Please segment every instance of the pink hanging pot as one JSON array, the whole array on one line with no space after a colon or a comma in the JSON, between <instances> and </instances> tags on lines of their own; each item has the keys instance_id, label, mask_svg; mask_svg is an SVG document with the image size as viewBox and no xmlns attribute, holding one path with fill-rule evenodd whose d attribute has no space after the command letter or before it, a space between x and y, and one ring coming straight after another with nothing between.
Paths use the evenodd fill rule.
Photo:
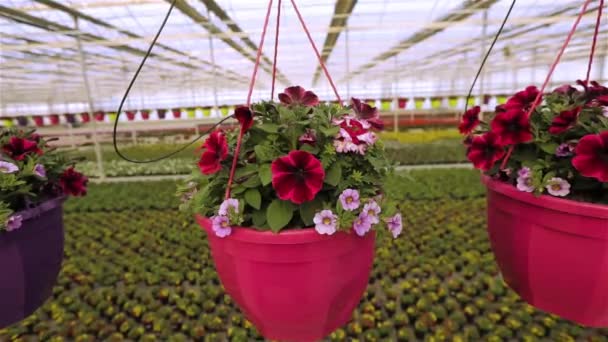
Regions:
<instances>
[{"instance_id":1,"label":"pink hanging pot","mask_svg":"<svg viewBox=\"0 0 608 342\"><path fill-rule=\"evenodd\" d=\"M608 327L608 206L599 205L562 199L544 195L537 197L529 193L518 191L513 185L494 180L484 176L483 180L488 189L488 233L497 263L506 282L514 290L527 302L540 309L590 327Z\"/></svg>"},{"instance_id":2,"label":"pink hanging pot","mask_svg":"<svg viewBox=\"0 0 608 342\"><path fill-rule=\"evenodd\" d=\"M375 233L371 232L363 237L342 232L330 236L318 234L314 229L288 230L276 234L269 231L258 231L252 228L236 227L232 234L224 238L217 237L208 218L197 216L196 220L207 233L212 256L220 279L225 289L263 336L269 339L285 341L318 341L349 321L367 286L374 258Z\"/></svg>"}]
</instances>

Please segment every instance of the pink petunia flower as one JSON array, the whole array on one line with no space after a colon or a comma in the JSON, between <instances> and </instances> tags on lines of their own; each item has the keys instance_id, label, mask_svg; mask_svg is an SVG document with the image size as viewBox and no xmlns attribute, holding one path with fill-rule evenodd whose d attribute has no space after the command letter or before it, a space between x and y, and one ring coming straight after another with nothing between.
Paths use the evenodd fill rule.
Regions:
<instances>
[{"instance_id":1,"label":"pink petunia flower","mask_svg":"<svg viewBox=\"0 0 608 342\"><path fill-rule=\"evenodd\" d=\"M366 215L365 213L361 213L358 217L358 218L354 220L353 224L353 228L358 236L363 236L370 230L372 226L372 222L370 216Z\"/></svg>"},{"instance_id":2,"label":"pink petunia flower","mask_svg":"<svg viewBox=\"0 0 608 342\"><path fill-rule=\"evenodd\" d=\"M313 221L315 224L315 230L320 234L332 235L336 232L337 228L337 216L333 214L332 210L323 210L319 212L314 216Z\"/></svg>"},{"instance_id":3,"label":"pink petunia flower","mask_svg":"<svg viewBox=\"0 0 608 342\"><path fill-rule=\"evenodd\" d=\"M392 234L394 238L396 238L401 234L403 227L402 221L402 217L401 213L398 213L393 216L385 220L386 223L389 230Z\"/></svg>"},{"instance_id":4,"label":"pink petunia flower","mask_svg":"<svg viewBox=\"0 0 608 342\"><path fill-rule=\"evenodd\" d=\"M360 207L359 193L357 190L351 189L345 189L339 197L339 199L344 210L348 211L352 211Z\"/></svg>"},{"instance_id":5,"label":"pink petunia flower","mask_svg":"<svg viewBox=\"0 0 608 342\"><path fill-rule=\"evenodd\" d=\"M551 195L561 197L567 196L570 192L570 188L571 186L567 181L563 179L558 177L554 177L549 180L547 185L546 186L547 190Z\"/></svg>"},{"instance_id":6,"label":"pink petunia flower","mask_svg":"<svg viewBox=\"0 0 608 342\"><path fill-rule=\"evenodd\" d=\"M239 203L237 199L230 198L223 201L219 208L218 213L220 216L229 216L230 212L238 213L239 211Z\"/></svg>"},{"instance_id":7,"label":"pink petunia flower","mask_svg":"<svg viewBox=\"0 0 608 342\"><path fill-rule=\"evenodd\" d=\"M371 200L369 202L364 205L362 212L366 215L370 217L371 224L375 224L379 223L379 215L381 212L381 208L375 201Z\"/></svg>"},{"instance_id":8,"label":"pink petunia flower","mask_svg":"<svg viewBox=\"0 0 608 342\"><path fill-rule=\"evenodd\" d=\"M213 216L212 219L212 228L215 233L217 237L223 238L231 234L231 229L228 217L224 216Z\"/></svg>"}]
</instances>

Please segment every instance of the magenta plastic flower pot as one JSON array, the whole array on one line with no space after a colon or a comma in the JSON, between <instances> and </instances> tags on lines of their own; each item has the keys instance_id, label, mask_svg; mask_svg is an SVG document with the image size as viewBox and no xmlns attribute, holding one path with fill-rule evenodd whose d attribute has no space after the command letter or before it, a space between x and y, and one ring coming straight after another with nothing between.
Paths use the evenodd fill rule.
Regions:
<instances>
[{"instance_id":1,"label":"magenta plastic flower pot","mask_svg":"<svg viewBox=\"0 0 608 342\"><path fill-rule=\"evenodd\" d=\"M64 237L62 214L62 207L63 199L58 198L43 203L35 208L16 213L22 216L23 222L21 228L10 232L0 233L0 329L26 318L42 305L51 295L61 267L63 257Z\"/></svg>"},{"instance_id":2,"label":"magenta plastic flower pot","mask_svg":"<svg viewBox=\"0 0 608 342\"><path fill-rule=\"evenodd\" d=\"M597 205L573 201L547 196L536 197L529 193L519 191L512 185L483 177L488 190L488 233L497 263L507 284L530 304L542 310L590 327L608 327L608 206Z\"/></svg>"},{"instance_id":3,"label":"magenta plastic flower pot","mask_svg":"<svg viewBox=\"0 0 608 342\"><path fill-rule=\"evenodd\" d=\"M246 228L232 228L232 234L224 238L217 237L213 231L209 219L197 215L196 220L207 233L212 255L220 279L225 289L263 336L268 339L296 342L303 341L318 341L349 321L367 286L374 258L375 235L372 231L364 237L342 232L330 236L318 234L314 229L290 230L278 234Z\"/></svg>"}]
</instances>

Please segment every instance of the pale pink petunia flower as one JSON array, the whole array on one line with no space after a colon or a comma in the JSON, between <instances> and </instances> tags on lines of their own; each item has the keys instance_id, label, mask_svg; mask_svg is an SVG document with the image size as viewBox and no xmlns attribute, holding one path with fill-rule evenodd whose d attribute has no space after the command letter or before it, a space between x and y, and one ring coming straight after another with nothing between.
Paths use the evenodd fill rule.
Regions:
<instances>
[{"instance_id":1,"label":"pale pink petunia flower","mask_svg":"<svg viewBox=\"0 0 608 342\"><path fill-rule=\"evenodd\" d=\"M237 199L230 198L223 201L219 208L218 213L220 216L229 216L230 212L237 213L239 212L239 203Z\"/></svg>"},{"instance_id":2,"label":"pale pink petunia flower","mask_svg":"<svg viewBox=\"0 0 608 342\"><path fill-rule=\"evenodd\" d=\"M351 189L347 189L343 191L339 197L340 202L345 211L352 211L360 207L359 193L357 190Z\"/></svg>"},{"instance_id":3,"label":"pale pink petunia flower","mask_svg":"<svg viewBox=\"0 0 608 342\"><path fill-rule=\"evenodd\" d=\"M16 165L9 162L4 161L0 161L0 172L8 174L9 173L14 173L18 171L19 171L19 169Z\"/></svg>"},{"instance_id":4,"label":"pale pink petunia flower","mask_svg":"<svg viewBox=\"0 0 608 342\"><path fill-rule=\"evenodd\" d=\"M387 226L389 230L392 234L394 238L396 238L401 234L403 227L402 221L402 217L401 213L398 213L393 216L385 220L387 224Z\"/></svg>"},{"instance_id":5,"label":"pale pink petunia flower","mask_svg":"<svg viewBox=\"0 0 608 342\"><path fill-rule=\"evenodd\" d=\"M320 234L332 235L336 232L337 228L337 216L333 214L332 210L323 210L319 212L314 216L313 221L315 224L315 230Z\"/></svg>"},{"instance_id":6,"label":"pale pink petunia flower","mask_svg":"<svg viewBox=\"0 0 608 342\"><path fill-rule=\"evenodd\" d=\"M380 206L374 201L372 200L370 201L364 205L362 212L363 213L369 217L372 224L376 224L379 223L379 214L381 213L381 209Z\"/></svg>"},{"instance_id":7,"label":"pale pink petunia flower","mask_svg":"<svg viewBox=\"0 0 608 342\"><path fill-rule=\"evenodd\" d=\"M370 216L366 215L365 213L361 213L354 221L353 224L353 228L358 236L363 236L371 229L372 225L371 219Z\"/></svg>"},{"instance_id":8,"label":"pale pink petunia flower","mask_svg":"<svg viewBox=\"0 0 608 342\"><path fill-rule=\"evenodd\" d=\"M23 219L21 215L11 215L7 220L5 224L7 232L8 231L13 231L20 228L22 225L22 219Z\"/></svg>"},{"instance_id":9,"label":"pale pink petunia flower","mask_svg":"<svg viewBox=\"0 0 608 342\"><path fill-rule=\"evenodd\" d=\"M561 197L567 196L570 192L570 188L571 186L568 181L558 177L554 177L549 180L546 186L547 190L551 195Z\"/></svg>"},{"instance_id":10,"label":"pale pink petunia flower","mask_svg":"<svg viewBox=\"0 0 608 342\"><path fill-rule=\"evenodd\" d=\"M521 177L521 176L517 178L517 183L516 187L519 191L526 192L532 192L536 189L535 188L532 183L532 178L530 177Z\"/></svg>"},{"instance_id":11,"label":"pale pink petunia flower","mask_svg":"<svg viewBox=\"0 0 608 342\"><path fill-rule=\"evenodd\" d=\"M520 177L527 178L531 176L531 172L530 168L526 167L522 167L518 172L518 176Z\"/></svg>"},{"instance_id":12,"label":"pale pink petunia flower","mask_svg":"<svg viewBox=\"0 0 608 342\"><path fill-rule=\"evenodd\" d=\"M230 223L228 217L224 216L216 216L212 217L212 228L215 233L218 237L223 238L231 234L232 228L231 230Z\"/></svg>"},{"instance_id":13,"label":"pale pink petunia flower","mask_svg":"<svg viewBox=\"0 0 608 342\"><path fill-rule=\"evenodd\" d=\"M45 167L41 164L36 164L33 171L34 175L35 175L41 178L46 178L46 171Z\"/></svg>"}]
</instances>

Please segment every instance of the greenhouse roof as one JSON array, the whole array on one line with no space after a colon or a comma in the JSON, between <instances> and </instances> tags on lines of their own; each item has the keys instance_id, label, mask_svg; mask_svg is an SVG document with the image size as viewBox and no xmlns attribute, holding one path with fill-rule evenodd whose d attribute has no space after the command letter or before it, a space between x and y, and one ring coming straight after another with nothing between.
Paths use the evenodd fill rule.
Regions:
<instances>
[{"instance_id":1,"label":"greenhouse roof","mask_svg":"<svg viewBox=\"0 0 608 342\"><path fill-rule=\"evenodd\" d=\"M512 0L443 0L423 1L401 0L339 0L335 2L316 0L296 2L342 96L381 97L406 96L461 95L466 93L485 51L499 28ZM0 6L0 114L7 115L22 113L89 110L78 41L81 43L93 109L115 110L127 86L171 4L172 0L4 0ZM127 107L211 105L217 101L225 103L241 103L245 101L268 4L264 1L226 0L177 0L167 24L140 75L127 102ZM507 93L531 83L541 83L581 8L581 1L551 0L519 0L484 70L482 89L475 92ZM296 84L313 89L324 99L332 99L332 93L289 0L282 0L278 56L277 89ZM553 78L554 84L584 78L598 4L592 1ZM275 36L277 0L275 0L269 24L253 99L269 99ZM608 21L601 25L596 63L591 79L607 79L608 65L604 62L608 47Z\"/></svg>"}]
</instances>

